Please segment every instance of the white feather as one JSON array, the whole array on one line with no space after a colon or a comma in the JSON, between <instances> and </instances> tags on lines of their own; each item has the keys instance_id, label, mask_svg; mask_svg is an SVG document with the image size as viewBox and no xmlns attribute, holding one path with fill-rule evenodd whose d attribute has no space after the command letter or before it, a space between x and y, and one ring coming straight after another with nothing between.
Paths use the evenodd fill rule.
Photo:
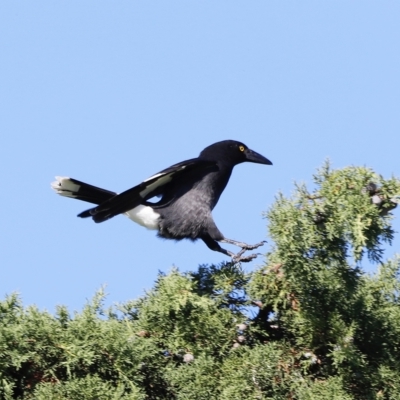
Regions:
<instances>
[{"instance_id":1,"label":"white feather","mask_svg":"<svg viewBox=\"0 0 400 400\"><path fill-rule=\"evenodd\" d=\"M158 222L160 215L153 210L150 206L140 205L124 213L128 218L141 225L149 229L157 230L159 226L158 227Z\"/></svg>"},{"instance_id":2,"label":"white feather","mask_svg":"<svg viewBox=\"0 0 400 400\"><path fill-rule=\"evenodd\" d=\"M54 190L60 195L68 197L77 197L73 194L79 191L80 185L76 184L71 181L69 177L64 177L56 176L56 181L52 182L51 185L52 189Z\"/></svg>"},{"instance_id":3,"label":"white feather","mask_svg":"<svg viewBox=\"0 0 400 400\"><path fill-rule=\"evenodd\" d=\"M139 193L142 198L144 198L147 194L151 192L158 187L167 183L172 180L172 176L175 172L168 174L160 178L146 187L144 190ZM157 176L156 174L153 178Z\"/></svg>"},{"instance_id":4,"label":"white feather","mask_svg":"<svg viewBox=\"0 0 400 400\"><path fill-rule=\"evenodd\" d=\"M174 173L178 171L173 171L168 173L164 172L161 172L154 175L144 180L143 182L147 182L148 181L164 175L169 175ZM184 165L180 167L179 170L181 170L187 167L185 166L187 165Z\"/></svg>"}]
</instances>

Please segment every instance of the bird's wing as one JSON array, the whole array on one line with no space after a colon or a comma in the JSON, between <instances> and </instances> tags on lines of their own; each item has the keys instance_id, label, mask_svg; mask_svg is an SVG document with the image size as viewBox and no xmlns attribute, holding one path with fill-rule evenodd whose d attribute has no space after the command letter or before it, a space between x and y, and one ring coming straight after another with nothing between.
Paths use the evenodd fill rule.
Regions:
<instances>
[{"instance_id":1,"label":"bird's wing","mask_svg":"<svg viewBox=\"0 0 400 400\"><path fill-rule=\"evenodd\" d=\"M217 163L214 161L209 161L197 158L195 158L178 163L151 176L138 185L121 193L116 195L94 208L85 211L77 216L84 218L87 217L93 217L94 222L102 222L124 212L129 211L152 197L162 195L165 188L170 182L183 177L185 175L194 172L200 172L210 170L217 168Z\"/></svg>"}]
</instances>

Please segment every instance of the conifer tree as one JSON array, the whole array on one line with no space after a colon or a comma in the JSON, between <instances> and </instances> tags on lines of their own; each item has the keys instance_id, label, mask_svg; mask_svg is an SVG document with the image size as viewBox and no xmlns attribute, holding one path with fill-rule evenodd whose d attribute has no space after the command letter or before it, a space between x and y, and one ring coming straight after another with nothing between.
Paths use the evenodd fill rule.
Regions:
<instances>
[{"instance_id":1,"label":"conifer tree","mask_svg":"<svg viewBox=\"0 0 400 400\"><path fill-rule=\"evenodd\" d=\"M71 315L65 307L59 307L55 316L31 306L24 308L16 294L0 302L0 399L66 399L70 400L137 399L195 400L290 399L400 399L400 259L384 260L384 244L393 240L392 211L400 200L400 181L394 178L385 179L368 168L353 167L332 171L327 163L315 174L313 188L298 185L290 198L280 195L266 215L272 245L261 267L248 273L239 265L225 262L217 266L201 265L195 273L181 273L176 269L166 274L159 274L153 289L137 300L109 309L103 307L104 290L100 290L82 312ZM376 273L368 275L363 267L367 261L376 264Z\"/></svg>"}]
</instances>

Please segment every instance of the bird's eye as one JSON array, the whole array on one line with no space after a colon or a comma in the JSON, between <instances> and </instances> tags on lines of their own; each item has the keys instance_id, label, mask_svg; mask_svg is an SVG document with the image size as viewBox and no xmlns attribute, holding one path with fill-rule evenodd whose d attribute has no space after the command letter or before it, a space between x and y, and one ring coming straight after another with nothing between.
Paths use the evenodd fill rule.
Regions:
<instances>
[{"instance_id":1,"label":"bird's eye","mask_svg":"<svg viewBox=\"0 0 400 400\"><path fill-rule=\"evenodd\" d=\"M246 148L242 145L241 146L240 144L239 149L242 153L245 149Z\"/></svg>"}]
</instances>

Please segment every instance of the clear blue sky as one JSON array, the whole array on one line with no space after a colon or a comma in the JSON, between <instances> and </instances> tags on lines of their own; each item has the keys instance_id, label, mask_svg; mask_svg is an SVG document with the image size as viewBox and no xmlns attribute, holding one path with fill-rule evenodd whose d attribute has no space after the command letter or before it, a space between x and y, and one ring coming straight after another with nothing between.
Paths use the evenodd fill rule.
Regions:
<instances>
[{"instance_id":1,"label":"clear blue sky","mask_svg":"<svg viewBox=\"0 0 400 400\"><path fill-rule=\"evenodd\" d=\"M151 288L159 270L168 272L174 264L183 271L196 269L199 264L219 263L227 258L211 251L202 243L165 241L121 216L100 225L75 217L89 206L85 203L59 197L50 190L50 183L55 175L70 176L114 191L123 191L171 164L196 156L205 146L223 139L239 139L274 162L273 167L246 163L237 167L214 213L218 227L227 237L252 243L267 239L266 221L261 215L273 202L278 190L290 195L294 181L310 182L314 171L328 156L336 168L352 165L367 165L385 176L400 175L400 1L350 1L116 1L60 1L2 2L0 6L0 100L1 264L0 297L17 290L26 305L35 304L52 312L58 303L78 311L101 285L106 284L109 304L136 298ZM400 239L386 252L391 255L400 248ZM250 270L264 261L261 257L245 267Z\"/></svg>"}]
</instances>

